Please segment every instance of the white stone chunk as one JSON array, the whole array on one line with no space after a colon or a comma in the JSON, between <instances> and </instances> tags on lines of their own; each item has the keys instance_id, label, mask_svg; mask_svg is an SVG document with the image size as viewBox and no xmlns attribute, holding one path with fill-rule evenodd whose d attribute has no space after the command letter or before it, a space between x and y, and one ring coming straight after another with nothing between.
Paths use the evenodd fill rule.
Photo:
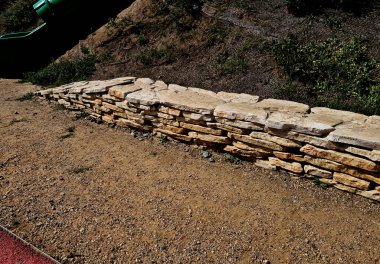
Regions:
<instances>
[{"instance_id":1,"label":"white stone chunk","mask_svg":"<svg viewBox=\"0 0 380 264\"><path fill-rule=\"evenodd\" d=\"M266 99L262 101L261 101L254 105L258 108L260 108L271 112L282 111L280 112L299 113L306 113L308 112L310 108L308 105L290 101L273 99Z\"/></svg>"},{"instance_id":2,"label":"white stone chunk","mask_svg":"<svg viewBox=\"0 0 380 264\"><path fill-rule=\"evenodd\" d=\"M241 93L243 94L234 93L220 92L216 94L219 98L223 100L227 103L246 103L253 104L258 102L259 100L259 96L257 96Z\"/></svg>"},{"instance_id":3,"label":"white stone chunk","mask_svg":"<svg viewBox=\"0 0 380 264\"><path fill-rule=\"evenodd\" d=\"M233 120L237 119L238 120L253 122L255 123L265 125L268 113L262 109L256 108L255 104L241 103L228 103L222 104L217 106L214 113L215 116Z\"/></svg>"},{"instance_id":4,"label":"white stone chunk","mask_svg":"<svg viewBox=\"0 0 380 264\"><path fill-rule=\"evenodd\" d=\"M380 127L367 127L363 128L359 127L355 127L351 128L340 128L330 133L327 139L333 142L349 144L352 145L371 149L376 150L380 150Z\"/></svg>"}]
</instances>

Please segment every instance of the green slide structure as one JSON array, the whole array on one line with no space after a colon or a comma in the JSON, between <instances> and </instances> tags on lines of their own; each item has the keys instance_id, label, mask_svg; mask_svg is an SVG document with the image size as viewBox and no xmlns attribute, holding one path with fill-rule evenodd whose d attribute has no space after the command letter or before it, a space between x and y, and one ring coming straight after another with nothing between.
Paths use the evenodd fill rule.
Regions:
<instances>
[{"instance_id":1,"label":"green slide structure","mask_svg":"<svg viewBox=\"0 0 380 264\"><path fill-rule=\"evenodd\" d=\"M83 0L40 0L33 5L34 10L44 22L35 29L25 32L21 32L6 34L0 36L0 77L20 77L23 73L37 69L45 65L53 60L78 43L78 40L82 39L106 22L109 18L114 16L120 11L130 5L134 1L124 0L109 0L106 5L103 1Z\"/></svg>"}]
</instances>

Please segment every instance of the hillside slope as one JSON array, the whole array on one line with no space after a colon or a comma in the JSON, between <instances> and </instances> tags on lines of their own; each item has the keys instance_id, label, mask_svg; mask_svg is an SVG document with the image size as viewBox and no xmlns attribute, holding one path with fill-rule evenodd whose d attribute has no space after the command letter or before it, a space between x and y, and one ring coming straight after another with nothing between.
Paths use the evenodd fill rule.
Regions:
<instances>
[{"instance_id":1,"label":"hillside slope","mask_svg":"<svg viewBox=\"0 0 380 264\"><path fill-rule=\"evenodd\" d=\"M226 91L241 92L259 95L263 97L276 97L304 102L313 105L320 105L372 114L380 114L380 80L378 76L379 64L371 59L380 60L380 37L378 33L380 28L380 10L375 2L373 6L358 15L336 8L327 8L322 12L299 17L289 13L287 4L290 1L280 0L251 1L243 0L233 2L222 0L209 0L202 2L187 0L155 1L148 0L136 0L134 4L120 13L116 19L110 19L108 23L96 31L65 54L63 58L73 59L83 57L90 52L102 58L92 79L103 79L128 75L145 76L166 81L209 89L215 91ZM304 61L293 61L293 54L286 58L289 48L304 51ZM288 42L295 36L303 41L297 42ZM313 52L322 57L310 58ZM301 78L296 75L300 72L307 77ZM308 65L320 60L320 65ZM370 106L363 108L364 102L369 102ZM276 47L284 48L279 52L275 52ZM364 85L357 88L356 83ZM347 54L341 54L343 49Z\"/></svg>"}]
</instances>

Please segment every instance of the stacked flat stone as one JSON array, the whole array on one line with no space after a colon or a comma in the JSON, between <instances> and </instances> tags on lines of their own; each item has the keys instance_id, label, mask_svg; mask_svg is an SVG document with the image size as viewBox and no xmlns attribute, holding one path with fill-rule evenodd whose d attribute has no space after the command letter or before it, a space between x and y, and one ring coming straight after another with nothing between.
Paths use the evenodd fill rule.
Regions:
<instances>
[{"instance_id":1,"label":"stacked flat stone","mask_svg":"<svg viewBox=\"0 0 380 264\"><path fill-rule=\"evenodd\" d=\"M259 166L272 169L281 169L297 175L317 179L323 183L348 192L354 193L380 202L380 116L367 116L355 113L319 107L311 108L307 105L294 102L272 99L259 100L259 96L222 92L216 93L206 90L172 84L168 85L161 81L155 81L147 78L124 77L105 81L77 82L46 90L42 90L36 93L43 98L56 101L68 109L73 110L85 111L94 119L122 127L128 127L161 135L190 144L202 145L220 149L232 154L244 157Z\"/></svg>"}]
</instances>

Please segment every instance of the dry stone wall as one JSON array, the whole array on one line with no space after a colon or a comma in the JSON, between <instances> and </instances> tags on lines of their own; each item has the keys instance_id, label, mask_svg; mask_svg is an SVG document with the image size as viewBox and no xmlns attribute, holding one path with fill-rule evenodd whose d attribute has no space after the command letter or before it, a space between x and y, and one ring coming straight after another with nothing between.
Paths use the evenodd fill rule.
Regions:
<instances>
[{"instance_id":1,"label":"dry stone wall","mask_svg":"<svg viewBox=\"0 0 380 264\"><path fill-rule=\"evenodd\" d=\"M161 81L155 81L145 78L124 77L105 81L77 82L51 89L38 91L37 94L42 98L56 101L68 109L86 112L94 120L153 133L191 144L202 145L212 148L217 148L252 161L258 166L270 169L282 169L294 174L313 179L341 190L357 194L380 202L380 116L371 116L319 107L313 108L301 103L271 99L260 100L258 96L222 92L216 93L206 90L172 84L168 85Z\"/></svg>"}]
</instances>

